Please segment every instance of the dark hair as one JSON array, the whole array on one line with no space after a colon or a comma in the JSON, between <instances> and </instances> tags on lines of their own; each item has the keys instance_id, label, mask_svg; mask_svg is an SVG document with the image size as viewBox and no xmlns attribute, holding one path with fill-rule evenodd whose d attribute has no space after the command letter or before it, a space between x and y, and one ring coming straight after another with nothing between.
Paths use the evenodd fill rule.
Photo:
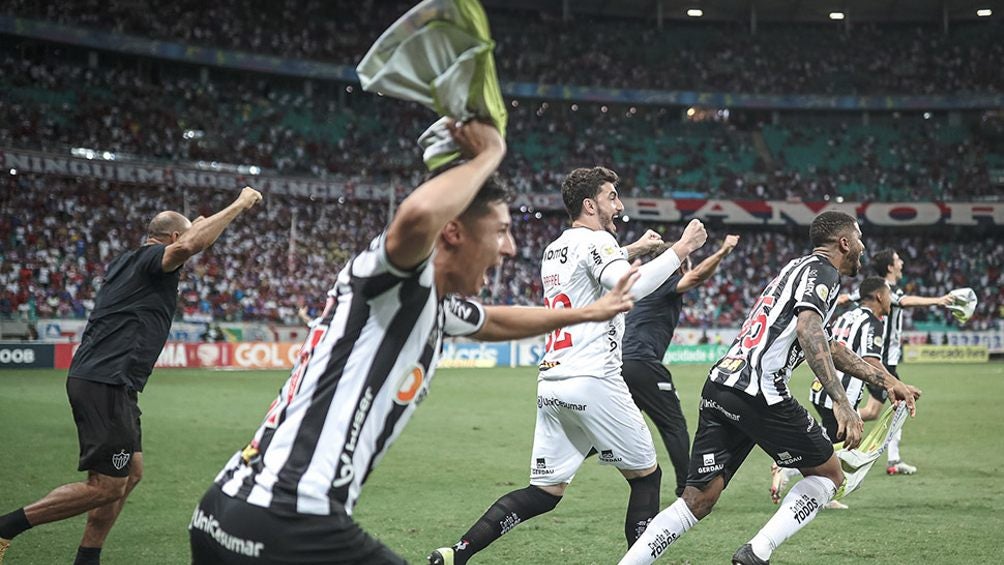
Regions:
<instances>
[{"instance_id":1,"label":"dark hair","mask_svg":"<svg viewBox=\"0 0 1004 565\"><path fill-rule=\"evenodd\" d=\"M472 220L479 218L487 214L492 205L498 203L510 203L514 197L514 192L506 181L495 172L484 183L474 198L464 211L458 216L461 221Z\"/></svg>"},{"instance_id":2,"label":"dark hair","mask_svg":"<svg viewBox=\"0 0 1004 565\"><path fill-rule=\"evenodd\" d=\"M890 248L886 248L879 251L872 255L870 262L870 266L877 276L881 277L885 277L894 263L894 255L896 254L896 250Z\"/></svg>"},{"instance_id":3,"label":"dark hair","mask_svg":"<svg viewBox=\"0 0 1004 565\"><path fill-rule=\"evenodd\" d=\"M874 299L875 294L883 289L888 289L888 285L883 277L868 277L863 280L859 288L859 292L860 300Z\"/></svg>"},{"instance_id":4,"label":"dark hair","mask_svg":"<svg viewBox=\"0 0 1004 565\"><path fill-rule=\"evenodd\" d=\"M810 240L813 247L817 247L834 242L846 231L853 230L856 220L854 217L842 212L832 211L828 211L820 214L812 221L809 231Z\"/></svg>"},{"instance_id":5,"label":"dark hair","mask_svg":"<svg viewBox=\"0 0 1004 565\"><path fill-rule=\"evenodd\" d=\"M571 219L575 220L581 215L584 198L596 198L603 184L608 182L615 185L619 179L618 175L613 171L604 167L597 166L592 168L578 168L571 171L562 183L561 191L564 204Z\"/></svg>"}]
</instances>

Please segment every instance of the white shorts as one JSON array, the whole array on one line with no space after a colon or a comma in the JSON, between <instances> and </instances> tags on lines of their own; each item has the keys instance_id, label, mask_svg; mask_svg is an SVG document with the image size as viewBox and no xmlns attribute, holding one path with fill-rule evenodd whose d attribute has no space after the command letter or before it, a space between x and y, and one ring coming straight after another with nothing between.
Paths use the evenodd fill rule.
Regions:
<instances>
[{"instance_id":1,"label":"white shorts","mask_svg":"<svg viewBox=\"0 0 1004 565\"><path fill-rule=\"evenodd\" d=\"M572 377L558 380L538 380L538 406L530 469L530 485L542 486L569 483L591 449L595 447L601 464L608 464L624 470L640 470L652 467L656 464L656 453L651 434L624 381L619 378Z\"/></svg>"}]
</instances>

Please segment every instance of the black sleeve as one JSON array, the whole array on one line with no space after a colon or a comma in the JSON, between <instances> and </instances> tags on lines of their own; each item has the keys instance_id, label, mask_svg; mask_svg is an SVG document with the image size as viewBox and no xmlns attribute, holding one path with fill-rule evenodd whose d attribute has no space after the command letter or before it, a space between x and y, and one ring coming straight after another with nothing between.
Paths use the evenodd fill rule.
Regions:
<instances>
[{"instance_id":1,"label":"black sleeve","mask_svg":"<svg viewBox=\"0 0 1004 565\"><path fill-rule=\"evenodd\" d=\"M139 265L144 271L153 276L157 276L164 275L163 264L163 257L166 247L164 244L155 244L144 247L140 258Z\"/></svg>"}]
</instances>

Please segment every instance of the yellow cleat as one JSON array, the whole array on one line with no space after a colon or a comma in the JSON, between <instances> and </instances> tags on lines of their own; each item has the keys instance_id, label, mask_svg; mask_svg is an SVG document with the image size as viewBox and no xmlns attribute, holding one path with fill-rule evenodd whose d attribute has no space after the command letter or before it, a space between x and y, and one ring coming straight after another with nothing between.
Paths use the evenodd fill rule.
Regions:
<instances>
[{"instance_id":1,"label":"yellow cleat","mask_svg":"<svg viewBox=\"0 0 1004 565\"><path fill-rule=\"evenodd\" d=\"M4 556L7 550L10 546L10 541L2 538L0 538L0 563L3 563Z\"/></svg>"},{"instance_id":2,"label":"yellow cleat","mask_svg":"<svg viewBox=\"0 0 1004 565\"><path fill-rule=\"evenodd\" d=\"M451 547L444 547L434 550L428 557L428 565L454 565L454 549Z\"/></svg>"}]
</instances>

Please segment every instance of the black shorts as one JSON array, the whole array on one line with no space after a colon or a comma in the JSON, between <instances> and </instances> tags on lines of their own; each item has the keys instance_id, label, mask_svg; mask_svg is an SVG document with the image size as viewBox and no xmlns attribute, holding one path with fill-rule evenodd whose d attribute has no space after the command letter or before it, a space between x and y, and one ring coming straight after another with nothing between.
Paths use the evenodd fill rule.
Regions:
<instances>
[{"instance_id":1,"label":"black shorts","mask_svg":"<svg viewBox=\"0 0 1004 565\"><path fill-rule=\"evenodd\" d=\"M839 428L836 418L832 409L814 404L813 405L820 417L819 421L828 437L834 442L841 441L837 436L837 432Z\"/></svg>"},{"instance_id":2,"label":"black shorts","mask_svg":"<svg viewBox=\"0 0 1004 565\"><path fill-rule=\"evenodd\" d=\"M878 386L872 384L866 383L869 392L872 397L881 402L885 402L888 398L888 392L884 387ZM885 365L885 368L898 380L902 380L898 374L897 367L896 365Z\"/></svg>"},{"instance_id":3,"label":"black shorts","mask_svg":"<svg viewBox=\"0 0 1004 565\"><path fill-rule=\"evenodd\" d=\"M758 445L781 466L793 468L815 467L829 460L834 451L831 440L806 409L790 398L769 407L762 396L752 397L742 391L709 381L703 387L698 428L694 440L687 481L690 486L702 487L718 475L722 475L726 485L750 453L754 445Z\"/></svg>"},{"instance_id":4,"label":"black shorts","mask_svg":"<svg viewBox=\"0 0 1004 565\"><path fill-rule=\"evenodd\" d=\"M290 564L373 565L405 565L406 561L377 540L366 533L344 512L326 516L300 514L287 516L277 514L267 509L228 496L214 483L204 495L194 513L188 528L192 555L192 565L286 565Z\"/></svg>"},{"instance_id":5,"label":"black shorts","mask_svg":"<svg viewBox=\"0 0 1004 565\"><path fill-rule=\"evenodd\" d=\"M123 385L113 385L76 378L68 378L66 388L78 434L79 448L78 471L90 471L114 477L128 477L133 453L142 451L141 416L136 391Z\"/></svg>"}]
</instances>

